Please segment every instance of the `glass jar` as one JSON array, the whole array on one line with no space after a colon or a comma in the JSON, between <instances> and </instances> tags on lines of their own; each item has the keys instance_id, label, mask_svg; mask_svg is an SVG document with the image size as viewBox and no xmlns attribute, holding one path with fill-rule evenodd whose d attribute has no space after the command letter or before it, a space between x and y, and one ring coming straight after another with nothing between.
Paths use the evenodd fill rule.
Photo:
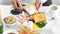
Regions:
<instances>
[{"instance_id":1,"label":"glass jar","mask_svg":"<svg viewBox=\"0 0 60 34\"><path fill-rule=\"evenodd\" d=\"M1 19L0 21L0 34L4 33L3 32L3 23Z\"/></svg>"}]
</instances>

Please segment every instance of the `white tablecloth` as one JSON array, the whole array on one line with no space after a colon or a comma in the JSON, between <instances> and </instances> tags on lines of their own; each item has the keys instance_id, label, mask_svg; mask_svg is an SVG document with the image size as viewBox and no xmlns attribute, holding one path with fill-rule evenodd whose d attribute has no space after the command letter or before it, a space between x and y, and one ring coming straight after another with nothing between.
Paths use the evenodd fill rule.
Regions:
<instances>
[{"instance_id":1,"label":"white tablecloth","mask_svg":"<svg viewBox=\"0 0 60 34\"><path fill-rule=\"evenodd\" d=\"M60 25L59 21L55 22L57 21L53 22L55 21L48 21L50 20L46 21L49 23L45 26L45 28L42 28L45 30L46 29L48 33L49 31L50 33L48 34L51 34L52 31L54 34L59 34L60 32ZM2 18L6 17L7 16L12 15L10 12L10 11L12 8L12 6L10 5L0 5L0 8L2 12ZM14 25L16 26L8 27L4 24L4 31L9 30L7 29L12 29L19 30L20 28L18 24ZM42 7L40 10L40 11L44 11L49 8L46 7ZM42 32L44 30L40 31ZM55 24L54 25L54 23L55 23Z\"/></svg>"}]
</instances>

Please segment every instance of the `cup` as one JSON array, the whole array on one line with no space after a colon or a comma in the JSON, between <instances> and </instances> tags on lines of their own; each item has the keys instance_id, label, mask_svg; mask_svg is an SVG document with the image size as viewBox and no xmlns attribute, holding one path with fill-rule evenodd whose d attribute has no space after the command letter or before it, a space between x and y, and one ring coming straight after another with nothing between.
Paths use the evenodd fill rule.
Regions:
<instances>
[{"instance_id":1,"label":"cup","mask_svg":"<svg viewBox=\"0 0 60 34\"><path fill-rule=\"evenodd\" d=\"M59 6L58 6L54 4L53 4L49 6L47 10L46 14L48 18L49 19L53 19L57 18L57 16L59 12Z\"/></svg>"}]
</instances>

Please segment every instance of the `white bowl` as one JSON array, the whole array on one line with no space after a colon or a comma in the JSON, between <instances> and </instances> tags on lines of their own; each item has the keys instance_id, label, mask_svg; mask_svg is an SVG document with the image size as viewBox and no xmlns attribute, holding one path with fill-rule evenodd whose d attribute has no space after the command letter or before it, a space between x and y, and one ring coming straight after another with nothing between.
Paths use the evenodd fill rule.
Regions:
<instances>
[{"instance_id":1,"label":"white bowl","mask_svg":"<svg viewBox=\"0 0 60 34\"><path fill-rule=\"evenodd\" d=\"M15 30L9 29L11 30L7 30L2 33L4 34L13 33L17 34L19 33Z\"/></svg>"},{"instance_id":2,"label":"white bowl","mask_svg":"<svg viewBox=\"0 0 60 34\"><path fill-rule=\"evenodd\" d=\"M6 26L12 26L16 25L18 21L14 22L16 23L11 24L7 24L3 21ZM15 15L14 17L17 19L17 17Z\"/></svg>"}]
</instances>

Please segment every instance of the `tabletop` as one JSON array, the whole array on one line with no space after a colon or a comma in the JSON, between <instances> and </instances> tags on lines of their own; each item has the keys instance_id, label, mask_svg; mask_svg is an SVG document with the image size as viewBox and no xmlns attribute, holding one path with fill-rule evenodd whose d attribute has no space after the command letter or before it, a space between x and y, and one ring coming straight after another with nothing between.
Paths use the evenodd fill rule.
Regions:
<instances>
[{"instance_id":1,"label":"tabletop","mask_svg":"<svg viewBox=\"0 0 60 34\"><path fill-rule=\"evenodd\" d=\"M48 34L51 34L53 32L55 34L59 34L60 32L60 25L59 21L56 22L55 20L55 22L51 20L47 20L48 24L41 30L40 29L41 33L43 30L47 30L46 31L50 33ZM10 13L10 10L14 9L12 7L12 5L0 5L0 8L2 12L2 19L7 16L13 15ZM15 26L9 27L4 24L4 31L9 30L7 29L11 29L20 30L21 29L18 24L18 22ZM48 10L48 6L46 6L42 7L39 11L44 11L42 12L46 11L47 8ZM55 24L54 25L54 23L55 23Z\"/></svg>"}]
</instances>

